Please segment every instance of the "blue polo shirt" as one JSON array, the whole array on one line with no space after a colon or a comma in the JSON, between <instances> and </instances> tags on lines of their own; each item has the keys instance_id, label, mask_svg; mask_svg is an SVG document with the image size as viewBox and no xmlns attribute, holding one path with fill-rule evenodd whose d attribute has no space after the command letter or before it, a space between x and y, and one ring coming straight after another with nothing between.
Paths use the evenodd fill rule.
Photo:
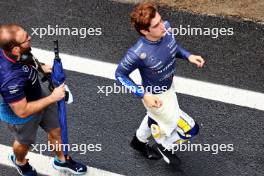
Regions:
<instances>
[{"instance_id":1,"label":"blue polo shirt","mask_svg":"<svg viewBox=\"0 0 264 176\"><path fill-rule=\"evenodd\" d=\"M0 92L2 96L3 100L0 105L0 119L8 123L15 124L22 124L27 122L33 118L31 117L23 118L17 117L9 106L9 104L20 100L26 98L28 102L40 99L42 94L41 87L38 77L38 72L33 66L24 64L16 61L15 56L10 56L12 55L5 53L1 48L0 53Z\"/></svg>"}]
</instances>

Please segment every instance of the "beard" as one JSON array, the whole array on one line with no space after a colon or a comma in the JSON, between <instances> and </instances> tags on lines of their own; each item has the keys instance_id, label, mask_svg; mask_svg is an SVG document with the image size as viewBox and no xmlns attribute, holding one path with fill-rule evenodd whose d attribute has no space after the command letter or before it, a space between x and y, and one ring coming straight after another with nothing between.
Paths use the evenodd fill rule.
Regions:
<instances>
[{"instance_id":1,"label":"beard","mask_svg":"<svg viewBox=\"0 0 264 176\"><path fill-rule=\"evenodd\" d=\"M19 60L23 63L26 64L34 65L34 61L33 56L31 52L31 47L23 48L21 46L21 56Z\"/></svg>"},{"instance_id":2,"label":"beard","mask_svg":"<svg viewBox=\"0 0 264 176\"><path fill-rule=\"evenodd\" d=\"M21 54L26 54L31 52L31 47L25 47L27 48L21 47L20 46L21 52Z\"/></svg>"}]
</instances>

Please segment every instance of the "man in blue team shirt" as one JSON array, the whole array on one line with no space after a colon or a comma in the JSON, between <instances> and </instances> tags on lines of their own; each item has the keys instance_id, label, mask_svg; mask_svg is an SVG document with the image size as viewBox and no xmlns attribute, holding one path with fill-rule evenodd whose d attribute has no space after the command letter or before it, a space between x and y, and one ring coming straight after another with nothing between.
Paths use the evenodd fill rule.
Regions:
<instances>
[{"instance_id":1,"label":"man in blue team shirt","mask_svg":"<svg viewBox=\"0 0 264 176\"><path fill-rule=\"evenodd\" d=\"M196 135L199 130L198 124L189 116L179 108L177 98L174 87L173 79L176 69L176 58L182 58L200 67L204 66L204 58L191 54L180 46L176 41L171 31L170 25L168 21L163 21L154 4L146 2L147 3L141 3L136 6L131 14L131 22L135 29L141 36L137 42L128 50L126 54L121 60L115 74L116 78L122 85L126 87L142 100L147 112L131 143L132 147L140 152L149 159L158 159L162 157L168 163L172 163L174 158L172 154L175 146ZM139 69L142 80L142 86L137 86L129 76L135 69ZM148 138L152 135L158 145L157 150L148 144Z\"/></svg>"},{"instance_id":2,"label":"man in blue team shirt","mask_svg":"<svg viewBox=\"0 0 264 176\"><path fill-rule=\"evenodd\" d=\"M32 144L34 145L38 127L40 126L47 132L50 143L56 145L55 150L56 155L52 164L55 169L69 171L74 174L84 174L87 170L86 166L73 160L68 156L64 156L61 146L61 139L60 128L57 116L57 108L55 103L65 97L65 91L64 84L54 89L50 95L42 89L38 76L38 71L37 66L32 63L26 63L21 61L22 56L28 57L32 56L30 52L31 48L31 38L23 28L15 24L0 25L0 92L4 101L0 105L0 119L7 125L15 139L13 146L14 154L9 155L9 159L17 169L20 175L29 176L34 176L38 174L33 167L28 163L28 159L25 158ZM51 73L51 67L47 65L42 65L42 70L47 73Z\"/></svg>"}]
</instances>

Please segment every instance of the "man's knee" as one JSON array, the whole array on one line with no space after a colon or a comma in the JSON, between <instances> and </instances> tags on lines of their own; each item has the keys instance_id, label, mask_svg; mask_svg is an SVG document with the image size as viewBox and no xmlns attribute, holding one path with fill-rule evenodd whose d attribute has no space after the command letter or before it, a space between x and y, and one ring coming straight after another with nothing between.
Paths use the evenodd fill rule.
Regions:
<instances>
[{"instance_id":1,"label":"man's knee","mask_svg":"<svg viewBox=\"0 0 264 176\"><path fill-rule=\"evenodd\" d=\"M14 140L13 144L13 148L30 149L29 148L33 143L34 145L34 141L29 143L28 141L28 143L24 143L17 140Z\"/></svg>"},{"instance_id":2,"label":"man's knee","mask_svg":"<svg viewBox=\"0 0 264 176\"><path fill-rule=\"evenodd\" d=\"M61 129L60 128L56 128L51 130L48 132L49 137L53 139L60 139L61 137Z\"/></svg>"},{"instance_id":3,"label":"man's knee","mask_svg":"<svg viewBox=\"0 0 264 176\"><path fill-rule=\"evenodd\" d=\"M34 137L35 138L31 137L33 138L28 137L30 138L15 137L15 141L14 141L13 145L19 146L23 146L21 145L31 147L34 143L35 145L36 138Z\"/></svg>"}]
</instances>

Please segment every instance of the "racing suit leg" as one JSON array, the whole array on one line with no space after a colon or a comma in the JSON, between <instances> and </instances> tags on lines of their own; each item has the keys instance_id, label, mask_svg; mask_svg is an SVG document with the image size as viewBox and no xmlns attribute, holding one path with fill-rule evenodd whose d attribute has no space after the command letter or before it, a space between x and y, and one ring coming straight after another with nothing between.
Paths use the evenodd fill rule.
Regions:
<instances>
[{"instance_id":1,"label":"racing suit leg","mask_svg":"<svg viewBox=\"0 0 264 176\"><path fill-rule=\"evenodd\" d=\"M148 125L148 114L146 114L146 115L142 121L139 127L136 132L136 136L139 140L140 141L146 143L148 142L148 139L151 135L151 130Z\"/></svg>"},{"instance_id":2,"label":"racing suit leg","mask_svg":"<svg viewBox=\"0 0 264 176\"><path fill-rule=\"evenodd\" d=\"M149 145L148 140L148 139L151 135L151 131L148 125L148 115L146 115L141 123L141 124L132 140L130 144L131 147L139 152L145 157L152 160L156 160L161 158L161 155L156 149Z\"/></svg>"},{"instance_id":3,"label":"racing suit leg","mask_svg":"<svg viewBox=\"0 0 264 176\"><path fill-rule=\"evenodd\" d=\"M198 134L199 128L198 124L187 114L181 110L180 111L180 119L178 122L178 126L168 137L165 133L155 121L153 120L149 123L151 130L152 135L158 145L158 149L159 151L162 155L164 160L169 164L178 162L179 159L174 157L173 155L179 147L177 146Z\"/></svg>"}]
</instances>

